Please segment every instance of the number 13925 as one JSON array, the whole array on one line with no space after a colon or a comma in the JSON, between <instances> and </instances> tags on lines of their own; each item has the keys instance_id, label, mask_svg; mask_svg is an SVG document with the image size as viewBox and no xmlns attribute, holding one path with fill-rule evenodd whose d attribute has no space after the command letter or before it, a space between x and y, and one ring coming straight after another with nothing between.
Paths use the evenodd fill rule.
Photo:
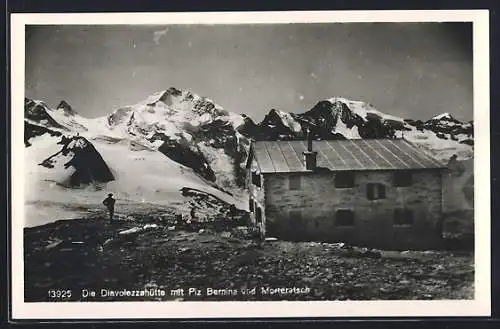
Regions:
<instances>
[{"instance_id":1,"label":"number 13925","mask_svg":"<svg viewBox=\"0 0 500 329\"><path fill-rule=\"evenodd\" d=\"M50 289L52 290L48 290L48 297L52 299L66 299L71 298L72 294L72 291L70 290L66 290Z\"/></svg>"}]
</instances>

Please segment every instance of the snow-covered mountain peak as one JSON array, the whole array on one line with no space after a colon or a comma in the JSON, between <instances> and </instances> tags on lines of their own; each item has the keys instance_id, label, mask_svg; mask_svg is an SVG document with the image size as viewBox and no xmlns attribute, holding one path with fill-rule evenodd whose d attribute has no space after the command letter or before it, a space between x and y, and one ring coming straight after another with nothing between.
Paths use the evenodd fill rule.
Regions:
<instances>
[{"instance_id":1,"label":"snow-covered mountain peak","mask_svg":"<svg viewBox=\"0 0 500 329\"><path fill-rule=\"evenodd\" d=\"M171 86L169 89L156 92L151 95L144 100L136 104L135 107L141 107L145 106L150 107L155 107L175 109L181 111L191 111L201 115L207 113L214 115L226 115L229 113L209 98L198 95L189 90L181 90Z\"/></svg>"},{"instance_id":2,"label":"snow-covered mountain peak","mask_svg":"<svg viewBox=\"0 0 500 329\"><path fill-rule=\"evenodd\" d=\"M448 113L424 122L420 120L405 119L382 112L369 103L350 99L343 97L332 97L318 102L309 110L303 113L288 113L274 109L268 112L263 121L259 124L255 138L262 140L289 140L305 138L304 133L308 127L315 139L343 139L404 138L429 151L441 160L446 161L450 155L457 153L463 160L472 156L473 136L473 124L460 122L454 118Z\"/></svg>"},{"instance_id":3,"label":"snow-covered mountain peak","mask_svg":"<svg viewBox=\"0 0 500 329\"><path fill-rule=\"evenodd\" d=\"M239 193L236 189L235 174L240 168L243 137L233 128L246 122L242 116L225 111L211 100L192 93L171 88L152 95L145 100L134 105L122 107L105 116L91 119L78 115L66 101L53 110L41 101L25 99L25 117L26 175L32 178L33 185L26 199L37 201L46 196L51 202L70 199L98 204L104 190L113 192L121 201L160 204L181 203L184 198L179 192L181 188L192 188L216 195L230 204L239 204L238 200L224 190Z\"/></svg>"},{"instance_id":4,"label":"snow-covered mountain peak","mask_svg":"<svg viewBox=\"0 0 500 329\"><path fill-rule=\"evenodd\" d=\"M59 104L56 109L58 110L62 110L64 114L68 115L69 116L73 116L77 114L77 113L71 106L71 105L64 100L62 100Z\"/></svg>"},{"instance_id":5,"label":"snow-covered mountain peak","mask_svg":"<svg viewBox=\"0 0 500 329\"><path fill-rule=\"evenodd\" d=\"M85 138L81 137L73 137L66 146L68 150L72 150L83 149L88 146L89 143L88 142Z\"/></svg>"},{"instance_id":6,"label":"snow-covered mountain peak","mask_svg":"<svg viewBox=\"0 0 500 329\"><path fill-rule=\"evenodd\" d=\"M450 113L446 112L435 116L431 118L431 120L435 120L448 119L454 119L452 115Z\"/></svg>"},{"instance_id":7,"label":"snow-covered mountain peak","mask_svg":"<svg viewBox=\"0 0 500 329\"><path fill-rule=\"evenodd\" d=\"M37 100L26 98L25 97L24 108L25 118L32 120L40 120L44 119L45 116L48 115L49 108L45 102Z\"/></svg>"},{"instance_id":8,"label":"snow-covered mountain peak","mask_svg":"<svg viewBox=\"0 0 500 329\"><path fill-rule=\"evenodd\" d=\"M292 114L287 112L281 111L282 110L271 109L268 115L271 116L277 116L286 127L290 129L294 132L299 134L302 130L301 126L296 120Z\"/></svg>"},{"instance_id":9,"label":"snow-covered mountain peak","mask_svg":"<svg viewBox=\"0 0 500 329\"><path fill-rule=\"evenodd\" d=\"M125 126L128 133L149 135L152 131L156 131L169 135L175 135L185 130L197 130L198 127L210 124L215 121L220 120L227 122L232 125L235 129L244 123L244 118L240 115L227 112L219 105L209 98L200 96L188 90L180 90L173 87L166 90L156 92L137 104L121 108L108 115L107 120L110 127L113 128L120 125Z\"/></svg>"},{"instance_id":10,"label":"snow-covered mountain peak","mask_svg":"<svg viewBox=\"0 0 500 329\"><path fill-rule=\"evenodd\" d=\"M462 122L454 117L453 115L447 112L435 116L426 122L430 123L434 123L432 124L438 123L449 126L456 125L461 125L465 127L467 125L472 125L471 121L467 123Z\"/></svg>"},{"instance_id":11,"label":"snow-covered mountain peak","mask_svg":"<svg viewBox=\"0 0 500 329\"><path fill-rule=\"evenodd\" d=\"M403 118L398 117L381 112L374 107L371 103L361 101L353 100L342 97L332 97L327 100L333 104L343 104L347 105L347 109L358 115L366 121L371 118L375 118L380 119L385 121L404 122Z\"/></svg>"}]
</instances>

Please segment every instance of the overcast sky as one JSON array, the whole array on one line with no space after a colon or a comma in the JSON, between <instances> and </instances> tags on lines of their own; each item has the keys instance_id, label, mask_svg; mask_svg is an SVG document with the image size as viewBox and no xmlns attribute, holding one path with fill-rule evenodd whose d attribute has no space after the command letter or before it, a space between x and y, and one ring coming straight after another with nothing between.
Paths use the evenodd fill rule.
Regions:
<instances>
[{"instance_id":1,"label":"overcast sky","mask_svg":"<svg viewBox=\"0 0 500 329\"><path fill-rule=\"evenodd\" d=\"M303 112L321 100L335 96L340 96L370 102L381 111L406 118L426 119L443 112L449 112L462 120L472 120L472 26L467 23L339 23L329 24L243 25L227 26L187 25L165 26L57 26L29 27L26 32L26 97L44 100L53 108L64 98L81 114L88 117L105 115L119 107L137 103L153 93L173 86L180 89L187 88L200 95L210 97L229 111L247 114L258 121L272 108L293 112Z\"/></svg>"}]
</instances>

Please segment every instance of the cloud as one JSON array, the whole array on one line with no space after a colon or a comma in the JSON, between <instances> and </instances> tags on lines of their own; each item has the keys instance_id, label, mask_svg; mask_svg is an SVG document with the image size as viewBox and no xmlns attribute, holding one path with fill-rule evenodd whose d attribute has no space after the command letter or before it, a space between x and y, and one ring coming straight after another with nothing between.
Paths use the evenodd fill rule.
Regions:
<instances>
[{"instance_id":1,"label":"cloud","mask_svg":"<svg viewBox=\"0 0 500 329\"><path fill-rule=\"evenodd\" d=\"M167 26L166 28L162 30L154 31L154 36L153 38L156 45L158 45L160 44L160 40L162 36L166 35L169 30L169 29Z\"/></svg>"}]
</instances>

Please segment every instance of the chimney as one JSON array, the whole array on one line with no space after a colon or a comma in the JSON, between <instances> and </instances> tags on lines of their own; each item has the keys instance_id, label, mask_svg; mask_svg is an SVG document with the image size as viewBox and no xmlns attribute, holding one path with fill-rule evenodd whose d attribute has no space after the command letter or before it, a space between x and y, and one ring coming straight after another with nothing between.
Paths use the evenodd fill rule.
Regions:
<instances>
[{"instance_id":1,"label":"chimney","mask_svg":"<svg viewBox=\"0 0 500 329\"><path fill-rule=\"evenodd\" d=\"M307 151L303 152L305 160L306 168L308 170L315 170L317 166L317 152L313 152L313 147L312 134L308 127L307 132Z\"/></svg>"},{"instance_id":2,"label":"chimney","mask_svg":"<svg viewBox=\"0 0 500 329\"><path fill-rule=\"evenodd\" d=\"M308 152L312 152L312 134L309 129L308 127L307 132L307 150Z\"/></svg>"}]
</instances>

